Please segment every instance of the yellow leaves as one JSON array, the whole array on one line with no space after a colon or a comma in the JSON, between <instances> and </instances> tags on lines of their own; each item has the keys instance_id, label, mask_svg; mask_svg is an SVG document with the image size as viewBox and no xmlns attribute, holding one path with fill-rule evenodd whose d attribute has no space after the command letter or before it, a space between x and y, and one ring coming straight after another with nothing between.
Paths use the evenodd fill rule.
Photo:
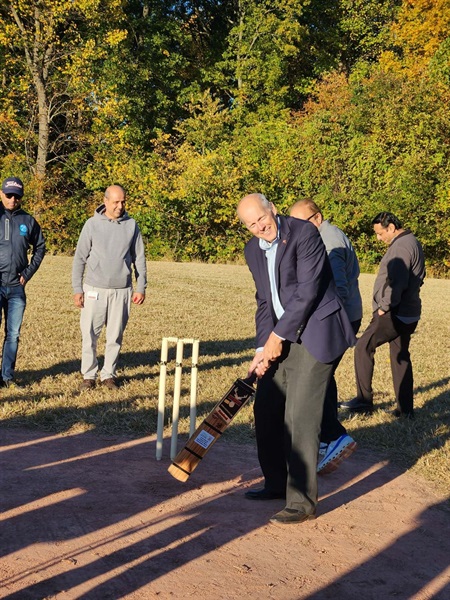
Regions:
<instances>
[{"instance_id":1,"label":"yellow leaves","mask_svg":"<svg viewBox=\"0 0 450 600\"><path fill-rule=\"evenodd\" d=\"M127 31L123 29L115 29L108 32L107 33L105 37L105 41L107 45L112 46L116 46L121 42L126 39L127 35Z\"/></svg>"},{"instance_id":2,"label":"yellow leaves","mask_svg":"<svg viewBox=\"0 0 450 600\"><path fill-rule=\"evenodd\" d=\"M10 44L12 39L15 39L14 36L17 36L17 25L11 22L7 22L3 20L0 20L0 45L6 46Z\"/></svg>"},{"instance_id":3,"label":"yellow leaves","mask_svg":"<svg viewBox=\"0 0 450 600\"><path fill-rule=\"evenodd\" d=\"M401 70L401 62L398 56L394 52L390 51L386 51L381 54L379 61L380 68L384 72L397 72Z\"/></svg>"},{"instance_id":4,"label":"yellow leaves","mask_svg":"<svg viewBox=\"0 0 450 600\"><path fill-rule=\"evenodd\" d=\"M111 119L115 120L123 117L123 106L126 100L120 98L112 97L110 98L105 98L100 102L96 103L96 115L93 122L95 123L100 122L106 119ZM114 135L119 135L119 131L114 131Z\"/></svg>"},{"instance_id":5,"label":"yellow leaves","mask_svg":"<svg viewBox=\"0 0 450 600\"><path fill-rule=\"evenodd\" d=\"M450 36L450 0L405 0L400 11L396 22L392 27L392 35L396 45L401 45L404 55L403 60L396 63L390 60L389 56L382 56L382 62L385 67L392 68L402 68L415 77L426 69L430 60L444 40Z\"/></svg>"},{"instance_id":6,"label":"yellow leaves","mask_svg":"<svg viewBox=\"0 0 450 600\"><path fill-rule=\"evenodd\" d=\"M110 21L115 18L119 18L123 15L122 8L123 0L61 0L70 2L72 9L84 15L86 19L90 20L94 23L99 23L99 21Z\"/></svg>"},{"instance_id":7,"label":"yellow leaves","mask_svg":"<svg viewBox=\"0 0 450 600\"><path fill-rule=\"evenodd\" d=\"M0 138L4 138L3 132L5 132L7 136L9 132L14 131L16 140L23 142L25 136L25 132L21 129L19 124L14 113L12 106L5 106L5 102L3 108L3 109L0 113ZM4 157L1 159L4 160Z\"/></svg>"},{"instance_id":8,"label":"yellow leaves","mask_svg":"<svg viewBox=\"0 0 450 600\"><path fill-rule=\"evenodd\" d=\"M62 64L58 65L60 72L70 77L72 87L79 85L85 78L87 70L94 60L102 59L106 57L106 51L104 48L98 47L94 39L89 39L83 42L80 40L77 45L73 47L73 51ZM85 80L83 84L87 84Z\"/></svg>"}]
</instances>

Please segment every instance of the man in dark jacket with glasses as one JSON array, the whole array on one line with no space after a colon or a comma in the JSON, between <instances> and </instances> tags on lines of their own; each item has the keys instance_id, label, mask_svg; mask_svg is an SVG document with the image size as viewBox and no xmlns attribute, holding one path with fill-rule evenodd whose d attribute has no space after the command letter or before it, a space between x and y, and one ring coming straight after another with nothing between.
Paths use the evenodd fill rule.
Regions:
<instances>
[{"instance_id":1,"label":"man in dark jacket with glasses","mask_svg":"<svg viewBox=\"0 0 450 600\"><path fill-rule=\"evenodd\" d=\"M40 266L45 253L45 243L41 228L33 216L21 209L21 204L24 192L23 182L18 177L9 177L3 181L0 195L1 199L0 210L0 322L3 315L5 320L5 336L3 345L0 386L5 387L14 386L13 380L21 326L26 305L25 286ZM28 260L28 250L32 248L31 261Z\"/></svg>"}]
</instances>

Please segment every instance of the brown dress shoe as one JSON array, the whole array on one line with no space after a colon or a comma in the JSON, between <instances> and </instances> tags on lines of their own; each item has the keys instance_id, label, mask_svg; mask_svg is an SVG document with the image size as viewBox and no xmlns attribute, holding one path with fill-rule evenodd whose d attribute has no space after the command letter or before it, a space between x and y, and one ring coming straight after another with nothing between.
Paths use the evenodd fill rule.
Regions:
<instances>
[{"instance_id":1,"label":"brown dress shoe","mask_svg":"<svg viewBox=\"0 0 450 600\"><path fill-rule=\"evenodd\" d=\"M102 385L112 390L117 390L119 386L117 384L114 378L108 378L102 381Z\"/></svg>"},{"instance_id":2,"label":"brown dress shoe","mask_svg":"<svg viewBox=\"0 0 450 600\"><path fill-rule=\"evenodd\" d=\"M93 379L84 379L80 386L80 391L94 389L95 387L95 380Z\"/></svg>"},{"instance_id":3,"label":"brown dress shoe","mask_svg":"<svg viewBox=\"0 0 450 600\"><path fill-rule=\"evenodd\" d=\"M301 523L308 520L312 520L316 518L315 512L308 514L302 511L298 511L293 509L285 508L270 518L270 522L276 523L287 524Z\"/></svg>"}]
</instances>

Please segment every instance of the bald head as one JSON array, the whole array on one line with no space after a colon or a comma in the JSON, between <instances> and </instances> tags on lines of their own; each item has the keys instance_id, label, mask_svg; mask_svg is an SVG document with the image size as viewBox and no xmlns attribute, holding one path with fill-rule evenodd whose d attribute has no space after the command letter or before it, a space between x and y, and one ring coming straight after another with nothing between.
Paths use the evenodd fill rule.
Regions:
<instances>
[{"instance_id":1,"label":"bald head","mask_svg":"<svg viewBox=\"0 0 450 600\"><path fill-rule=\"evenodd\" d=\"M105 210L105 214L107 218L115 220L121 217L125 211L125 204L126 194L124 188L121 186L116 184L108 187L105 191L104 198Z\"/></svg>"},{"instance_id":2,"label":"bald head","mask_svg":"<svg viewBox=\"0 0 450 600\"><path fill-rule=\"evenodd\" d=\"M257 204L265 208L270 207L270 203L264 195L259 193L253 193L247 195L241 199L237 206L237 213L240 219L241 210L245 210L247 206L254 205L252 204Z\"/></svg>"},{"instance_id":3,"label":"bald head","mask_svg":"<svg viewBox=\"0 0 450 600\"><path fill-rule=\"evenodd\" d=\"M276 218L276 209L271 202L269 202L263 194L258 193L254 193L248 195L241 199L237 207L237 214L242 223L257 237L265 240L271 242L276 238L277 234L278 226Z\"/></svg>"},{"instance_id":4,"label":"bald head","mask_svg":"<svg viewBox=\"0 0 450 600\"><path fill-rule=\"evenodd\" d=\"M296 218L310 221L312 223L317 227L321 225L323 221L323 217L319 208L311 198L307 198L298 201L291 207L290 212L290 216Z\"/></svg>"}]
</instances>

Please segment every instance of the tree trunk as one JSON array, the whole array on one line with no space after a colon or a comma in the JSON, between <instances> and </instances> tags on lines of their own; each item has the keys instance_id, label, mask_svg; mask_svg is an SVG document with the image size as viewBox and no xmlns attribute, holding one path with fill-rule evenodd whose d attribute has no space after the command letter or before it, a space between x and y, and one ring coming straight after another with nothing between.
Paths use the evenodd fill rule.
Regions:
<instances>
[{"instance_id":1,"label":"tree trunk","mask_svg":"<svg viewBox=\"0 0 450 600\"><path fill-rule=\"evenodd\" d=\"M242 73L241 56L243 35L244 19L244 12L240 2L239 3L239 37L237 53L236 60L236 73L237 85L239 92L242 88Z\"/></svg>"},{"instance_id":2,"label":"tree trunk","mask_svg":"<svg viewBox=\"0 0 450 600\"><path fill-rule=\"evenodd\" d=\"M40 180L44 180L46 172L46 168L49 142L49 109L45 89L43 82L38 80L39 81L35 81L38 99L39 112L38 117L38 144L35 168L35 175Z\"/></svg>"},{"instance_id":3,"label":"tree trunk","mask_svg":"<svg viewBox=\"0 0 450 600\"><path fill-rule=\"evenodd\" d=\"M46 84L46 72L48 61L50 58L49 46L43 43L41 29L41 13L39 7L35 5L34 16L34 37L30 44L25 27L14 5L10 3L11 12L22 36L26 61L28 67L30 71L37 94L39 111L38 116L38 145L35 165L33 171L38 181L37 198L39 202L42 198L43 192L43 186L45 178L49 143L49 105L47 97Z\"/></svg>"}]
</instances>

